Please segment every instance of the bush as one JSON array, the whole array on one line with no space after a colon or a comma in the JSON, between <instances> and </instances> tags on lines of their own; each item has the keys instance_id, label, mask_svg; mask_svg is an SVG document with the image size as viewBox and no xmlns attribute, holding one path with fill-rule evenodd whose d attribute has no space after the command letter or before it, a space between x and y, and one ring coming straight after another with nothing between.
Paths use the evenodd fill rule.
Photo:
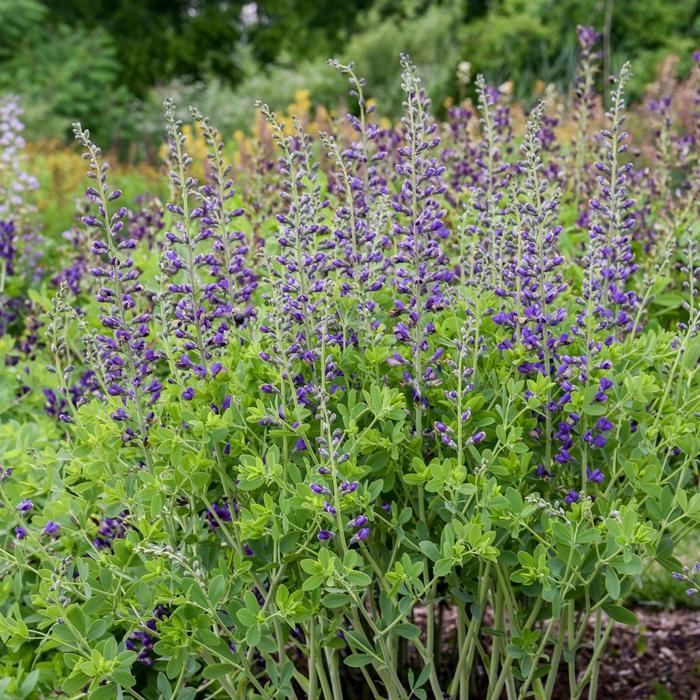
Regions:
<instances>
[{"instance_id":1,"label":"bush","mask_svg":"<svg viewBox=\"0 0 700 700\"><path fill-rule=\"evenodd\" d=\"M696 158L674 116L686 106L657 100L648 119L655 146L644 164L631 157L624 125L627 66L620 73L601 135L595 136L595 32L584 28L570 141L558 146L556 121L539 104L516 145L507 96L478 79L478 120L467 104L451 109L448 124L438 127L415 67L405 55L401 60L405 115L396 131L381 126L352 67L334 63L352 86L359 116L348 117L351 133L325 134L317 147L299 123L291 128L261 103L268 128L246 175L264 182L235 193L219 132L194 108L190 116L208 144L206 176L200 183L173 100L165 101L170 199L163 211L154 200L127 206L88 130L74 125L89 171L81 226L71 233L62 266L18 294L13 334L2 337L1 431L2 688L7 698L86 693L91 698L134 698L411 697L550 697L561 682L572 698L595 697L599 664L613 625L637 623L624 600L652 562L678 573L673 544L699 521L697 412L700 403ZM3 258L6 274L16 274L16 238L8 236ZM265 155L269 138L277 145L276 165Z\"/></svg>"}]
</instances>

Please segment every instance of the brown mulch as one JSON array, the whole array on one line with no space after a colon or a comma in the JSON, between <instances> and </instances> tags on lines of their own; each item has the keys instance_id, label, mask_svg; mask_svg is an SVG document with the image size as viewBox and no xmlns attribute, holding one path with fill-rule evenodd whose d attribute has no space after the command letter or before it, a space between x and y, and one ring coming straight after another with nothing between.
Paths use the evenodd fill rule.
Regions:
<instances>
[{"instance_id":1,"label":"brown mulch","mask_svg":"<svg viewBox=\"0 0 700 700\"><path fill-rule=\"evenodd\" d=\"M700 700L700 609L656 610L637 608L635 612L640 622L638 627L615 624L601 663L596 700ZM570 700L565 665L562 661L559 679L552 700ZM444 618L444 631L449 639L455 623L453 610L447 609ZM583 649L579 669L584 669L591 651ZM424 627L423 611L418 611L416 623ZM485 624L489 623L487 610ZM589 697L586 689L584 698Z\"/></svg>"},{"instance_id":2,"label":"brown mulch","mask_svg":"<svg viewBox=\"0 0 700 700\"><path fill-rule=\"evenodd\" d=\"M597 700L647 700L655 696L659 700L700 700L700 610L684 610L652 612L645 610L636 610L641 625L635 628L622 625L615 626L601 665Z\"/></svg>"}]
</instances>

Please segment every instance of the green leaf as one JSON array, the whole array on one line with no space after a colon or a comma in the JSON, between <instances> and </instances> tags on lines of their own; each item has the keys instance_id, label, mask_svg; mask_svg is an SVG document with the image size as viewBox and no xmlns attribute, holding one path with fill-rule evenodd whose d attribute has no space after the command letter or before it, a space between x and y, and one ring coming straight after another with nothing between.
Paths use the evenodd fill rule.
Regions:
<instances>
[{"instance_id":1,"label":"green leaf","mask_svg":"<svg viewBox=\"0 0 700 700\"><path fill-rule=\"evenodd\" d=\"M89 700L112 700L117 697L117 688L112 684L106 684L108 685L100 686L94 690L91 690L88 696Z\"/></svg>"},{"instance_id":2,"label":"green leaf","mask_svg":"<svg viewBox=\"0 0 700 700\"><path fill-rule=\"evenodd\" d=\"M406 639L411 640L419 638L420 634L420 629L415 625L408 623L399 623L393 627L394 632L401 637Z\"/></svg>"},{"instance_id":3,"label":"green leaf","mask_svg":"<svg viewBox=\"0 0 700 700\"><path fill-rule=\"evenodd\" d=\"M603 608L604 612L612 619L622 624L634 626L639 625L639 620L633 612L619 605L604 605Z\"/></svg>"},{"instance_id":4,"label":"green leaf","mask_svg":"<svg viewBox=\"0 0 700 700\"><path fill-rule=\"evenodd\" d=\"M213 605L216 606L222 599L226 589L226 579L222 574L218 574L210 583L208 589L208 595Z\"/></svg>"},{"instance_id":5,"label":"green leaf","mask_svg":"<svg viewBox=\"0 0 700 700\"><path fill-rule=\"evenodd\" d=\"M236 612L236 617L241 624L242 625L247 628L253 626L257 623L257 618L255 614L250 611L246 608L242 608Z\"/></svg>"},{"instance_id":6,"label":"green leaf","mask_svg":"<svg viewBox=\"0 0 700 700\"><path fill-rule=\"evenodd\" d=\"M419 542L419 546L421 550L428 558L434 562L438 561L440 558L440 550L434 542L427 540Z\"/></svg>"},{"instance_id":7,"label":"green leaf","mask_svg":"<svg viewBox=\"0 0 700 700\"><path fill-rule=\"evenodd\" d=\"M359 571L350 571L346 573L345 578L348 583L353 586L361 588L365 588L371 584L372 578L368 575L363 572Z\"/></svg>"},{"instance_id":8,"label":"green leaf","mask_svg":"<svg viewBox=\"0 0 700 700\"><path fill-rule=\"evenodd\" d=\"M71 644L75 644L77 641L75 636L73 632L64 624L55 624L51 631L52 636L60 641Z\"/></svg>"},{"instance_id":9,"label":"green leaf","mask_svg":"<svg viewBox=\"0 0 700 700\"><path fill-rule=\"evenodd\" d=\"M20 686L20 692L23 696L27 696L34 688L39 679L39 670L35 669L26 676L23 680Z\"/></svg>"},{"instance_id":10,"label":"green leaf","mask_svg":"<svg viewBox=\"0 0 700 700\"><path fill-rule=\"evenodd\" d=\"M159 672L157 678L157 687L160 694L164 700L171 700L172 696L172 690L169 682L167 678L163 672Z\"/></svg>"},{"instance_id":11,"label":"green leaf","mask_svg":"<svg viewBox=\"0 0 700 700\"><path fill-rule=\"evenodd\" d=\"M66 617L79 634L85 636L87 629L86 619L84 613L77 605L69 609L66 615Z\"/></svg>"},{"instance_id":12,"label":"green leaf","mask_svg":"<svg viewBox=\"0 0 700 700\"><path fill-rule=\"evenodd\" d=\"M351 602L351 598L347 594L339 593L330 593L323 597L323 604L327 607L332 609L337 608L348 606Z\"/></svg>"},{"instance_id":13,"label":"green leaf","mask_svg":"<svg viewBox=\"0 0 700 700\"><path fill-rule=\"evenodd\" d=\"M307 577L302 584L302 590L307 591L311 591L316 589L320 587L324 579L324 575L315 575Z\"/></svg>"},{"instance_id":14,"label":"green leaf","mask_svg":"<svg viewBox=\"0 0 700 700\"><path fill-rule=\"evenodd\" d=\"M111 677L115 682L124 687L129 688L133 686L136 682L134 678L129 671L123 668L120 668L115 670L111 673Z\"/></svg>"},{"instance_id":15,"label":"green leaf","mask_svg":"<svg viewBox=\"0 0 700 700\"><path fill-rule=\"evenodd\" d=\"M188 650L187 647L180 647L172 658L168 662L166 668L166 673L169 678L174 678L179 675L186 662Z\"/></svg>"},{"instance_id":16,"label":"green leaf","mask_svg":"<svg viewBox=\"0 0 700 700\"><path fill-rule=\"evenodd\" d=\"M221 678L228 674L235 672L235 667L233 664L223 663L217 663L215 664L211 664L205 667L202 673L203 677L207 679L216 679Z\"/></svg>"},{"instance_id":17,"label":"green leaf","mask_svg":"<svg viewBox=\"0 0 700 700\"><path fill-rule=\"evenodd\" d=\"M452 560L450 559L444 558L437 561L433 569L434 576L445 576L451 571L452 567Z\"/></svg>"},{"instance_id":18,"label":"green leaf","mask_svg":"<svg viewBox=\"0 0 700 700\"><path fill-rule=\"evenodd\" d=\"M353 654L344 659L344 663L348 666L355 668L366 666L372 663L373 657L369 655L365 654Z\"/></svg>"},{"instance_id":19,"label":"green leaf","mask_svg":"<svg viewBox=\"0 0 700 700\"><path fill-rule=\"evenodd\" d=\"M620 596L620 581L614 569L607 566L605 574L605 587L610 596L614 600L618 600Z\"/></svg>"},{"instance_id":20,"label":"green leaf","mask_svg":"<svg viewBox=\"0 0 700 700\"><path fill-rule=\"evenodd\" d=\"M79 692L86 684L90 682L91 678L82 672L83 671L78 670L70 674L70 676L64 681L63 686L64 691L70 695L73 695Z\"/></svg>"}]
</instances>

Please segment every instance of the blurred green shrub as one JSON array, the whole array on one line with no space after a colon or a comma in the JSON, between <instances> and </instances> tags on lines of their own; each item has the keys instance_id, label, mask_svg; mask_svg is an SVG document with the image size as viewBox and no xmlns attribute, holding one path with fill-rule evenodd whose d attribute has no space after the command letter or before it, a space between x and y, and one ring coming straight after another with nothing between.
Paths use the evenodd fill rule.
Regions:
<instances>
[{"instance_id":1,"label":"blurred green shrub","mask_svg":"<svg viewBox=\"0 0 700 700\"><path fill-rule=\"evenodd\" d=\"M103 138L107 138L106 128L101 128L114 118L119 123L123 121L129 97L126 91L115 86L115 78L119 70L119 62L112 39L106 32L99 30L91 31L62 24L51 28L46 22L47 8L35 0L3 0L0 4L0 92L17 92L21 97L29 137L63 138L68 135L70 122L75 119L88 121Z\"/></svg>"}]
</instances>

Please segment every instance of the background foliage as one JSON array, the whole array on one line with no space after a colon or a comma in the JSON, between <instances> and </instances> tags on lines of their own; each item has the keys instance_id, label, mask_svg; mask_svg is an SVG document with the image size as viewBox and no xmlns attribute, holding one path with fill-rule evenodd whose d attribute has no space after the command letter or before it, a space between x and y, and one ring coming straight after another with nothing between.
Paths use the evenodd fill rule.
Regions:
<instances>
[{"instance_id":1,"label":"background foliage","mask_svg":"<svg viewBox=\"0 0 700 700\"><path fill-rule=\"evenodd\" d=\"M124 145L157 128L163 92L197 103L226 131L246 127L254 98L264 98L276 109L288 104L299 87L309 88L314 102L337 104L345 93L324 63L329 56L357 60L358 68L378 90L387 113L396 117L401 106L395 57L401 50L412 53L436 104L458 91L456 67L463 61L470 62L473 75L481 71L494 84L514 77L516 95L530 94L536 78L568 85L573 72L575 27L582 23L608 29L606 69L618 70L623 58L634 60L636 78L631 87L633 96L651 78L660 59L672 52L689 57L700 31L697 0L634 0L595 0L583 3L573 0L361 0L339 3L332 0L263 0L259 2L196 0L54 0L4 0L0 5L0 91L19 91L31 137L68 138L67 124L89 114L94 133L102 142L122 147L122 155L149 155L142 150L128 151Z\"/></svg>"}]
</instances>

